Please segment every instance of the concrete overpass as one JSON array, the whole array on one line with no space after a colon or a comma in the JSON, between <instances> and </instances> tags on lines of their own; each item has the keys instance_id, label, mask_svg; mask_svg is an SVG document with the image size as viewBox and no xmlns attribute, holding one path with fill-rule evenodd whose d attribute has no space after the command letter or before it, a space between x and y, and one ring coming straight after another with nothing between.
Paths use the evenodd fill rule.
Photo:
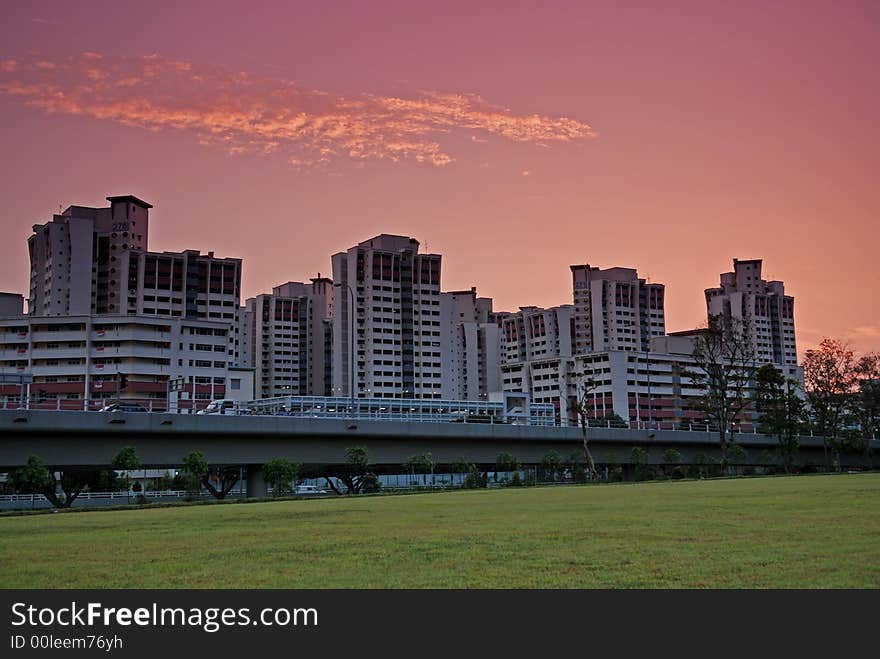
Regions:
<instances>
[{"instance_id":1,"label":"concrete overpass","mask_svg":"<svg viewBox=\"0 0 880 659\"><path fill-rule=\"evenodd\" d=\"M0 411L0 471L24 465L31 454L39 455L48 465L59 467L107 465L122 447L134 445L145 467L179 467L184 456L192 450L201 451L212 465L244 465L256 476L262 464L274 457L284 457L308 465L332 465L344 463L346 447L366 446L372 463L385 472L414 456L430 451L437 466L450 464L462 458L479 465L493 466L499 453L508 452L525 465L539 464L547 451L556 450L564 459L583 448L580 428L533 427L504 424L424 423L365 420L314 419L279 416L227 416L61 411ZM663 451L671 447L679 451L683 464L692 464L699 454L717 457L719 444L717 433L701 431L638 430L592 427L589 432L591 450L597 464L628 464L635 445L647 449L649 464L663 464ZM747 452L743 464L759 465L766 461L766 451L774 454L777 440L758 434L738 434L735 441ZM821 438L801 437L798 462L822 465L825 461ZM866 467L863 455L848 454L842 455L843 467ZM874 452L880 449L880 441L871 441Z\"/></svg>"}]
</instances>

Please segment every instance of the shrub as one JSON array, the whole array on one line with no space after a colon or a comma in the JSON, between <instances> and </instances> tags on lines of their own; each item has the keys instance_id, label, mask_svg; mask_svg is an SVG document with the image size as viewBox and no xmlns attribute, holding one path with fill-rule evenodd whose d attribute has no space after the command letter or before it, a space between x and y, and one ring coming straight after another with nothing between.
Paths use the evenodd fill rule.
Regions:
<instances>
[{"instance_id":1,"label":"shrub","mask_svg":"<svg viewBox=\"0 0 880 659\"><path fill-rule=\"evenodd\" d=\"M373 472L369 472L364 475L361 490L362 493L378 493L381 489L381 483L377 475Z\"/></svg>"},{"instance_id":2,"label":"shrub","mask_svg":"<svg viewBox=\"0 0 880 659\"><path fill-rule=\"evenodd\" d=\"M466 489L471 489L486 488L488 484L487 474L482 473L477 469L476 465L471 464L469 467L469 471L465 479L463 486Z\"/></svg>"}]
</instances>

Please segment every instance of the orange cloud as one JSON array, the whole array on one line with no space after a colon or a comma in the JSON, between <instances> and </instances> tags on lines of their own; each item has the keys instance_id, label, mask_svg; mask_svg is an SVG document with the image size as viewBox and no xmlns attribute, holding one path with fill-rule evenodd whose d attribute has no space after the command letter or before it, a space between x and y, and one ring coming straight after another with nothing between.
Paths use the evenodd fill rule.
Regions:
<instances>
[{"instance_id":1,"label":"orange cloud","mask_svg":"<svg viewBox=\"0 0 880 659\"><path fill-rule=\"evenodd\" d=\"M423 93L411 98L360 95L349 99L299 87L288 81L256 77L247 73L216 70L153 55L137 58L113 59L91 51L63 59L6 60L0 68L0 91L21 98L29 105L50 113L75 114L156 131L170 129L193 133L199 144L218 145L231 154L287 152L288 163L299 169L334 159L412 161L443 167L454 160L437 139L453 131L469 131L484 135L493 134L515 142L545 143L582 141L595 136L591 126L574 119L521 114L491 106L476 95ZM470 135L474 143L485 143L485 137Z\"/></svg>"},{"instance_id":2,"label":"orange cloud","mask_svg":"<svg viewBox=\"0 0 880 659\"><path fill-rule=\"evenodd\" d=\"M857 326L852 329L851 333L857 337L862 338L880 338L880 325L871 325L867 326Z\"/></svg>"}]
</instances>

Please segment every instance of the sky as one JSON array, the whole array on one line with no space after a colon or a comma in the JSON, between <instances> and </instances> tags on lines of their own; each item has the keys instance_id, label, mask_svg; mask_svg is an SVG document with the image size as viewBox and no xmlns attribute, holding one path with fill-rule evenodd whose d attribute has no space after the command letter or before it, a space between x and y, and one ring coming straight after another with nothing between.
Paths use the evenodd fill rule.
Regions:
<instances>
[{"instance_id":1,"label":"sky","mask_svg":"<svg viewBox=\"0 0 880 659\"><path fill-rule=\"evenodd\" d=\"M26 293L30 228L68 205L104 206L107 195L133 194L151 203L150 250L196 249L244 259L243 293L249 297L282 282L330 274L330 255L382 232L415 236L427 251L443 254L443 289L476 288L500 309L571 303L570 264L635 267L648 280L666 284L667 331L691 328L705 321L704 290L732 267L732 258L763 258L765 277L783 280L793 296L800 352L827 336L848 340L857 351L880 350L880 126L880 2L493 2L102 2L0 2L0 230L0 290Z\"/></svg>"}]
</instances>

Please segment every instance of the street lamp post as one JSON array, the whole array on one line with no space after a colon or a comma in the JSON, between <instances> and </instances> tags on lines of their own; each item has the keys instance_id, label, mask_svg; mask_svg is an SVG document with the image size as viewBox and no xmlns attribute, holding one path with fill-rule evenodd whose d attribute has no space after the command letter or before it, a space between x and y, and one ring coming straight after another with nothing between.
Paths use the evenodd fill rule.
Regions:
<instances>
[{"instance_id":1,"label":"street lamp post","mask_svg":"<svg viewBox=\"0 0 880 659\"><path fill-rule=\"evenodd\" d=\"M646 346L645 351L645 362L647 377L647 386L648 408L648 428L651 429L653 420L652 415L652 404L651 381L651 374L649 362L649 347Z\"/></svg>"},{"instance_id":2,"label":"street lamp post","mask_svg":"<svg viewBox=\"0 0 880 659\"><path fill-rule=\"evenodd\" d=\"M355 297L354 292L350 285L346 284L350 297L351 303L349 307L350 343L350 350L349 373L350 377L349 394L350 402L349 404L350 414L354 416L354 404L355 392L354 394L355 379L354 375L355 371L355 350L354 346L355 338L355 320L354 316L355 310ZM334 283L334 287L341 288L343 284L341 282Z\"/></svg>"}]
</instances>

